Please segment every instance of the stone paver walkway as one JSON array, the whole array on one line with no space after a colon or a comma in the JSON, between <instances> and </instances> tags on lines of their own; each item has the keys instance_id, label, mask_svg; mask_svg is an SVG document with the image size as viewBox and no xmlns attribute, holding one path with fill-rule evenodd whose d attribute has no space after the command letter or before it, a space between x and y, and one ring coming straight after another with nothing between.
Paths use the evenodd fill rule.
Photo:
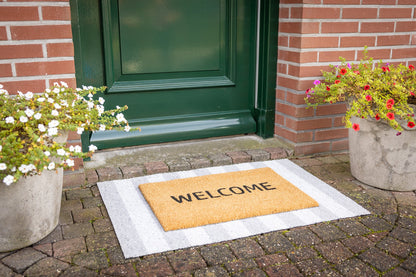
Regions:
<instances>
[{"instance_id":1,"label":"stone paver walkway","mask_svg":"<svg viewBox=\"0 0 416 277\"><path fill-rule=\"evenodd\" d=\"M416 276L416 192L405 193L384 191L368 187L356 181L350 174L348 156L344 154L331 156L291 158L294 162L323 180L371 211L372 215L320 223L313 225L268 233L251 237L125 260L96 185L96 181L135 176L159 172L173 171L213 165L237 163L258 160L282 158L286 156L286 152L281 149L262 149L229 153L209 158L201 158L188 161L156 161L137 166L91 170L87 174L88 184L77 188L68 189L63 192L60 224L49 236L33 246L7 253L0 253L0 276L203 276Z\"/></svg>"}]
</instances>

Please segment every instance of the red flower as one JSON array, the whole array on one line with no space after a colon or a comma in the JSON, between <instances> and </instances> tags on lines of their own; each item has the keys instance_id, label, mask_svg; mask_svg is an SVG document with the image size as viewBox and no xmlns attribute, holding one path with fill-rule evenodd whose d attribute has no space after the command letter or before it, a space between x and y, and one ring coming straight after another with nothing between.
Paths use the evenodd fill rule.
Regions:
<instances>
[{"instance_id":1,"label":"red flower","mask_svg":"<svg viewBox=\"0 0 416 277\"><path fill-rule=\"evenodd\" d=\"M415 127L415 123L411 121L410 122L409 121L407 125L410 129L411 128Z\"/></svg>"},{"instance_id":2,"label":"red flower","mask_svg":"<svg viewBox=\"0 0 416 277\"><path fill-rule=\"evenodd\" d=\"M329 91L331 90L329 86L326 86L326 90Z\"/></svg>"},{"instance_id":3,"label":"red flower","mask_svg":"<svg viewBox=\"0 0 416 277\"><path fill-rule=\"evenodd\" d=\"M394 104L394 100L393 99L389 99L389 101L388 99L386 105L387 109L392 109Z\"/></svg>"},{"instance_id":4,"label":"red flower","mask_svg":"<svg viewBox=\"0 0 416 277\"><path fill-rule=\"evenodd\" d=\"M338 78L341 78L341 76L339 75L335 76Z\"/></svg>"},{"instance_id":5,"label":"red flower","mask_svg":"<svg viewBox=\"0 0 416 277\"><path fill-rule=\"evenodd\" d=\"M371 101L372 99L371 95L366 95L366 99L367 101Z\"/></svg>"},{"instance_id":6,"label":"red flower","mask_svg":"<svg viewBox=\"0 0 416 277\"><path fill-rule=\"evenodd\" d=\"M343 68L340 70L340 74L343 75L347 73L347 69Z\"/></svg>"},{"instance_id":7,"label":"red flower","mask_svg":"<svg viewBox=\"0 0 416 277\"><path fill-rule=\"evenodd\" d=\"M379 114L376 114L375 118L376 120L380 120L380 118Z\"/></svg>"},{"instance_id":8,"label":"red flower","mask_svg":"<svg viewBox=\"0 0 416 277\"><path fill-rule=\"evenodd\" d=\"M415 96L415 93L414 92L410 92L411 95L414 96Z\"/></svg>"},{"instance_id":9,"label":"red flower","mask_svg":"<svg viewBox=\"0 0 416 277\"><path fill-rule=\"evenodd\" d=\"M370 86L369 85L365 85L364 88L364 90L369 90L370 88Z\"/></svg>"},{"instance_id":10,"label":"red flower","mask_svg":"<svg viewBox=\"0 0 416 277\"><path fill-rule=\"evenodd\" d=\"M389 67L382 67L383 72L385 72L390 71Z\"/></svg>"},{"instance_id":11,"label":"red flower","mask_svg":"<svg viewBox=\"0 0 416 277\"><path fill-rule=\"evenodd\" d=\"M307 89L305 93L308 94L311 90L312 89Z\"/></svg>"},{"instance_id":12,"label":"red flower","mask_svg":"<svg viewBox=\"0 0 416 277\"><path fill-rule=\"evenodd\" d=\"M334 83L336 84L340 83L340 80L335 80Z\"/></svg>"},{"instance_id":13,"label":"red flower","mask_svg":"<svg viewBox=\"0 0 416 277\"><path fill-rule=\"evenodd\" d=\"M386 115L390 120L394 120L394 114L390 112L389 111Z\"/></svg>"},{"instance_id":14,"label":"red flower","mask_svg":"<svg viewBox=\"0 0 416 277\"><path fill-rule=\"evenodd\" d=\"M355 74L359 75L361 73L358 71L354 71Z\"/></svg>"},{"instance_id":15,"label":"red flower","mask_svg":"<svg viewBox=\"0 0 416 277\"><path fill-rule=\"evenodd\" d=\"M359 124L355 123L352 125L353 130L358 131L360 130L360 128Z\"/></svg>"},{"instance_id":16,"label":"red flower","mask_svg":"<svg viewBox=\"0 0 416 277\"><path fill-rule=\"evenodd\" d=\"M412 70L414 70L414 66L413 65L409 65L409 69Z\"/></svg>"}]
</instances>

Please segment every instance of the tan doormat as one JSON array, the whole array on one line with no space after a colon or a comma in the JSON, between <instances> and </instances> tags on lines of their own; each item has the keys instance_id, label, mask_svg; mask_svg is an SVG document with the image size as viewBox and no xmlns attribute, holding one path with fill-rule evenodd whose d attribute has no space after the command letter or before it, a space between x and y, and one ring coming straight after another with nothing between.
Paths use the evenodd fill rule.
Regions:
<instances>
[{"instance_id":1,"label":"tan doormat","mask_svg":"<svg viewBox=\"0 0 416 277\"><path fill-rule=\"evenodd\" d=\"M141 184L139 188L165 231L169 231L246 218L314 207L319 206L317 202L274 171L268 167L263 168L193 177L162 182Z\"/></svg>"}]
</instances>

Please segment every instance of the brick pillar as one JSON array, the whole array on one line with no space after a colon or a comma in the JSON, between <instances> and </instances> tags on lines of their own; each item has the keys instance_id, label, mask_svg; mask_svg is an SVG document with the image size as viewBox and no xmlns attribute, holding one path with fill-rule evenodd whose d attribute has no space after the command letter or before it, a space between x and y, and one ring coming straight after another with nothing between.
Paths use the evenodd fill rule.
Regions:
<instances>
[{"instance_id":1,"label":"brick pillar","mask_svg":"<svg viewBox=\"0 0 416 277\"><path fill-rule=\"evenodd\" d=\"M307 109L304 100L306 89L313 86L313 81L321 77L321 70L329 70L329 64L338 64L340 55L351 62L361 60L364 46L368 46L370 56L387 62L408 64L416 63L416 12L413 0L280 0L277 91L276 95L276 112L275 135L294 145L296 154L306 154L344 151L348 149L347 131L343 126L343 116L346 108L344 104L320 105L317 110Z\"/></svg>"}]
</instances>

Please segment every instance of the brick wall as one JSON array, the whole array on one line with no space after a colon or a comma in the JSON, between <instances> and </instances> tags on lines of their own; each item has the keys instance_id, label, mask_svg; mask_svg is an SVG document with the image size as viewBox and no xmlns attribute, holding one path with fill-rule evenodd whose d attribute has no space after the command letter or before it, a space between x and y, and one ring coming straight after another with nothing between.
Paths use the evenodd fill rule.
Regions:
<instances>
[{"instance_id":1,"label":"brick wall","mask_svg":"<svg viewBox=\"0 0 416 277\"><path fill-rule=\"evenodd\" d=\"M276 97L276 111L275 134L294 145L296 154L344 151L348 149L347 131L343 126L342 118L345 111L345 105L337 104L320 106L317 110L306 109L304 104L305 90L313 85L313 81L321 76L320 70L329 68L328 64L337 64L340 55L352 62L361 59L364 46L368 46L370 56L388 62L416 63L416 13L415 0L280 0L278 63L278 75Z\"/></svg>"},{"instance_id":2,"label":"brick wall","mask_svg":"<svg viewBox=\"0 0 416 277\"><path fill-rule=\"evenodd\" d=\"M72 40L71 21L69 0L45 0L41 1L27 0L0 0L0 82L10 94L16 94L18 90L24 92L31 91L35 93L40 92L53 85L55 81L66 81L70 87L76 87L73 44ZM69 144L80 144L80 136L74 133L69 136ZM76 162L75 173L79 171L83 161L78 159ZM77 178L74 174L71 179Z\"/></svg>"}]
</instances>

